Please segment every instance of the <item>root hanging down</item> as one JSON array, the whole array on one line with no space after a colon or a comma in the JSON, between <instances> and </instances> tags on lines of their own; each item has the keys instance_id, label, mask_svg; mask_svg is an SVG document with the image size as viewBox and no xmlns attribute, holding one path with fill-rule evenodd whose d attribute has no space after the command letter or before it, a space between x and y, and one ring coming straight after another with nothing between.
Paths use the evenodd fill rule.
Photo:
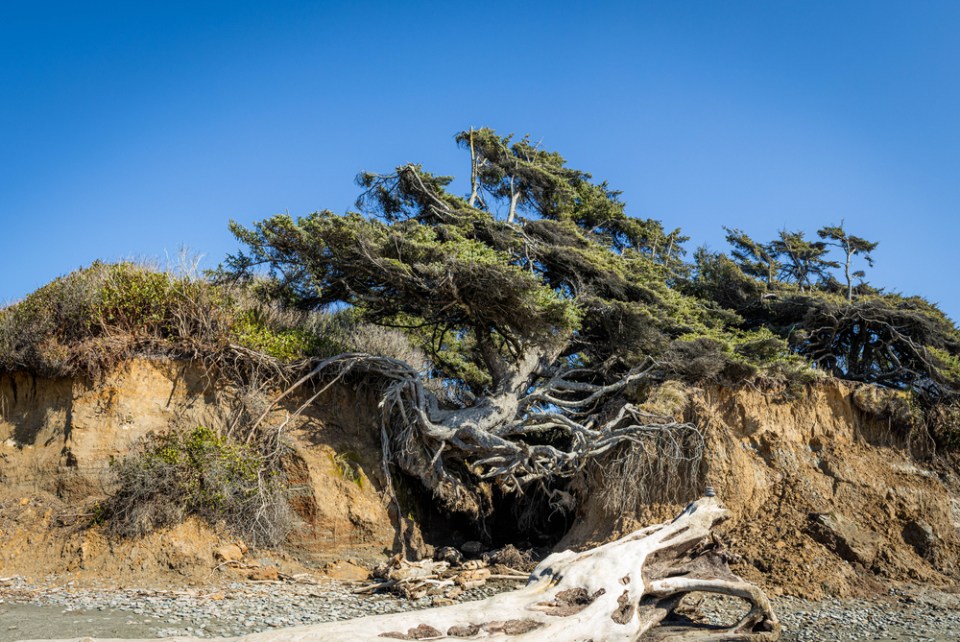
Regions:
<instances>
[{"instance_id":1,"label":"root hanging down","mask_svg":"<svg viewBox=\"0 0 960 642\"><path fill-rule=\"evenodd\" d=\"M387 640L462 640L552 642L631 642L637 640L710 640L771 641L779 639L780 625L766 597L759 589L732 574L721 557L702 545L709 540L712 528L728 516L716 497L704 497L688 505L674 521L640 529L618 540L582 552L564 551L549 556L534 569L525 587L479 601L417 611L390 614L259 633L236 639L245 642L383 642ZM736 597L748 602L750 609L734 626L722 627L672 623L661 627L685 594L692 592L717 593Z\"/></svg>"},{"instance_id":2,"label":"root hanging down","mask_svg":"<svg viewBox=\"0 0 960 642\"><path fill-rule=\"evenodd\" d=\"M537 353L520 360L511 375L501 378L504 383L487 395L458 405L442 403L416 370L401 360L352 352L321 361L278 398L278 402L309 382L321 392L335 382L351 380L377 386L381 395L380 406L384 472L389 480L391 464L422 482L447 509L475 516L481 514L483 501L477 489L479 482L493 483L506 493L521 493L534 483L548 487L555 481L579 476L589 464L623 453L628 464L641 473L638 484L667 483L673 488L693 490L699 479L699 463L703 454L703 435L696 426L644 411L623 400L621 394L627 386L651 377L655 366L652 360L610 383L595 383L603 378L595 371L583 368L542 373L542 364L553 360ZM679 474L681 479L664 479ZM310 394L311 402L320 393Z\"/></svg>"}]
</instances>

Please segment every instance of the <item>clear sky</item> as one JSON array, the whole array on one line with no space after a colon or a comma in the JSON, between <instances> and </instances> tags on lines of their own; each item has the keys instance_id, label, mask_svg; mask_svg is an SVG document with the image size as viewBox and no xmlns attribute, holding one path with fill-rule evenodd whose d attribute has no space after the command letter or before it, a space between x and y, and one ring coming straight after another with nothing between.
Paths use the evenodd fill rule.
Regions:
<instances>
[{"instance_id":1,"label":"clear sky","mask_svg":"<svg viewBox=\"0 0 960 642\"><path fill-rule=\"evenodd\" d=\"M226 229L229 218L248 223L275 213L349 209L357 191L352 179L359 170L386 171L406 161L422 162L430 171L465 176L468 163L451 138L457 130L478 125L532 136L625 193L629 213L683 228L695 244L725 249L721 225L739 227L765 241L783 227L808 230L844 219L849 231L880 243L870 281L887 289L923 294L960 319L960 278L955 267L960 226L960 8L959 2L804 1L516 2L203 2L0 0L0 302L15 300L53 278L99 258L162 257L186 245L212 267L237 246Z\"/></svg>"}]
</instances>

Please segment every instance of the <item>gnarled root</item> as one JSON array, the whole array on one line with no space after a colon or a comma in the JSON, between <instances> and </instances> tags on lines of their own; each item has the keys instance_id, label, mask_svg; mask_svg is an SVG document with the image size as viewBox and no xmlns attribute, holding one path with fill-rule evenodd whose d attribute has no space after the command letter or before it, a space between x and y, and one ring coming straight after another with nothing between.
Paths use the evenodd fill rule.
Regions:
<instances>
[{"instance_id":1,"label":"gnarled root","mask_svg":"<svg viewBox=\"0 0 960 642\"><path fill-rule=\"evenodd\" d=\"M777 640L781 626L761 590L732 575L720 558L698 547L728 514L715 497L705 497L692 503L672 522L644 528L613 542L578 553L566 551L551 555L537 566L525 587L481 601L419 611L384 615L260 633L237 639L246 642L381 642L392 639L575 642L605 642L645 640ZM752 605L748 614L730 629L657 628L685 594L693 591L714 592L742 598Z\"/></svg>"},{"instance_id":2,"label":"gnarled root","mask_svg":"<svg viewBox=\"0 0 960 642\"><path fill-rule=\"evenodd\" d=\"M536 352L523 359L502 389L463 405L442 403L412 366L393 358L348 352L322 361L277 397L252 426L255 432L278 403L308 383L318 388L296 412L302 411L329 387L352 376L378 388L380 396L382 461L384 475L391 489L392 466L419 480L446 509L475 517L483 512L478 483L484 481L494 483L507 493L520 492L536 484L549 487L559 480L577 477L587 465L622 448L632 449L632 459L659 461L662 467L684 467L688 474L676 484L697 484L696 470L703 455L704 437L698 426L646 412L625 401L604 405L628 386L653 376L655 365L652 359L608 384L590 383L592 371L582 368L563 370L546 379L536 373L543 356ZM544 434L563 436L544 441Z\"/></svg>"}]
</instances>

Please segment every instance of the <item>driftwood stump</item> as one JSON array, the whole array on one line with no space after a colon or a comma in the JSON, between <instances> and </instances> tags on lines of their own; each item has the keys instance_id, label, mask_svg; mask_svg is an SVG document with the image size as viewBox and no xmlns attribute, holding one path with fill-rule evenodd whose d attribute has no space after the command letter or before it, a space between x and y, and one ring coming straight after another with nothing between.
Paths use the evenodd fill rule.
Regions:
<instances>
[{"instance_id":1,"label":"driftwood stump","mask_svg":"<svg viewBox=\"0 0 960 642\"><path fill-rule=\"evenodd\" d=\"M478 601L437 608L263 632L234 639L238 642L385 642L392 640L482 640L487 641L604 642L648 640L778 640L781 627L765 595L758 588L733 575L720 557L701 545L709 539L712 528L728 515L716 497L704 497L688 505L674 521L638 530L618 540L578 553L567 551L552 554L536 567L525 587ZM710 592L738 597L749 603L750 608L740 621L728 628L694 626L658 627L689 592Z\"/></svg>"}]
</instances>

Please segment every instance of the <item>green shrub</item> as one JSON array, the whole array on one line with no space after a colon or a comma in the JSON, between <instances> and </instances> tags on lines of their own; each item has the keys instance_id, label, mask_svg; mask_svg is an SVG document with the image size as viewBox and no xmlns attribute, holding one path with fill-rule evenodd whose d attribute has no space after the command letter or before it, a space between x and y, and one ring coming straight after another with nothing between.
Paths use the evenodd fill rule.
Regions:
<instances>
[{"instance_id":1,"label":"green shrub","mask_svg":"<svg viewBox=\"0 0 960 642\"><path fill-rule=\"evenodd\" d=\"M86 375L95 379L116 362L131 356L210 357L208 364L224 363L217 356L234 344L286 363L314 357L323 358L346 352L364 352L398 358L422 368L426 357L402 331L365 324L352 309L333 313L297 311L269 298L259 283L217 283L207 279L176 275L129 262L110 264L99 262L58 278L18 302L0 310L0 371L24 370L46 376ZM236 353L230 357L229 377L243 376Z\"/></svg>"},{"instance_id":2,"label":"green shrub","mask_svg":"<svg viewBox=\"0 0 960 642\"><path fill-rule=\"evenodd\" d=\"M93 376L106 364L127 354L136 341L182 338L190 315L203 314L191 300L210 288L208 284L174 276L130 263L107 264L96 262L89 266L57 279L29 295L23 300L0 311L0 370L23 369L50 376L65 376L82 372Z\"/></svg>"},{"instance_id":3,"label":"green shrub","mask_svg":"<svg viewBox=\"0 0 960 642\"><path fill-rule=\"evenodd\" d=\"M106 276L97 294L93 318L105 328L123 329L134 333L155 331L164 334L169 333L173 309L176 305L174 289L174 279L166 273L150 271L127 263L106 266Z\"/></svg>"},{"instance_id":4,"label":"green shrub","mask_svg":"<svg viewBox=\"0 0 960 642\"><path fill-rule=\"evenodd\" d=\"M261 309L250 309L240 312L233 324L231 331L241 345L284 361L293 361L315 355L320 345L317 335L299 327L272 327Z\"/></svg>"},{"instance_id":5,"label":"green shrub","mask_svg":"<svg viewBox=\"0 0 960 642\"><path fill-rule=\"evenodd\" d=\"M20 302L0 311L0 367L6 370L25 368L53 375L70 356L66 347L70 343L81 340L90 334L96 297L102 278L98 263L87 270L77 272L57 279L39 289Z\"/></svg>"},{"instance_id":6,"label":"green shrub","mask_svg":"<svg viewBox=\"0 0 960 642\"><path fill-rule=\"evenodd\" d=\"M116 482L116 490L102 503L98 513L111 533L126 537L134 537L178 523L190 514L213 524L223 523L231 531L256 545L273 545L281 542L293 527L293 514L283 494L281 473L267 467L264 459L255 449L219 436L215 431L202 426L186 432L175 431L161 435L149 434L138 453L112 463L111 470Z\"/></svg>"}]
</instances>

